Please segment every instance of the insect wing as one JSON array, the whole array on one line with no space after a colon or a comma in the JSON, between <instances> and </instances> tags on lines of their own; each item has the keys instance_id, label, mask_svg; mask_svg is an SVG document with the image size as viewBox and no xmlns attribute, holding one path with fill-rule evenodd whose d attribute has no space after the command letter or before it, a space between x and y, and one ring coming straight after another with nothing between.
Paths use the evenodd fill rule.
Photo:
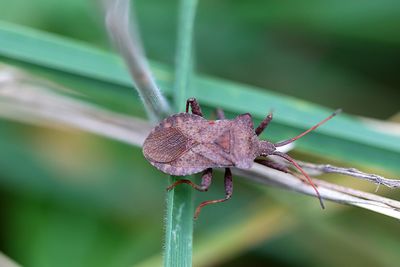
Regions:
<instances>
[{"instance_id":1,"label":"insect wing","mask_svg":"<svg viewBox=\"0 0 400 267\"><path fill-rule=\"evenodd\" d=\"M172 127L158 129L151 133L145 141L143 147L143 151L146 158L154 162L165 163L170 162L178 158L187 150L187 146L189 139L184 135L177 128Z\"/></svg>"}]
</instances>

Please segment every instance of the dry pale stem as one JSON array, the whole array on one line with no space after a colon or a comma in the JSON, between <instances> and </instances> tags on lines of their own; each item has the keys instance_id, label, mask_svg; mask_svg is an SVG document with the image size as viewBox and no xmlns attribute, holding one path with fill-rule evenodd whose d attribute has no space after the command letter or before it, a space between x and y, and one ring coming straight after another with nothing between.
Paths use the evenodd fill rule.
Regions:
<instances>
[{"instance_id":1,"label":"dry pale stem","mask_svg":"<svg viewBox=\"0 0 400 267\"><path fill-rule=\"evenodd\" d=\"M142 120L113 112L91 105L57 92L58 89L52 88L46 83L33 82L24 74L13 69L2 67L0 71L0 117L37 125L69 127L97 134L109 138L122 141L130 145L141 146L151 127L148 123ZM400 202L392 199L318 180L313 180L318 186L321 196L325 199L344 204L356 206L367 209L396 218L400 219ZM249 170L235 169L235 172L249 179L265 184L278 186L305 194L315 196L313 189L307 184L301 181L295 176L256 164ZM319 165L302 163L304 167L310 167L325 172L334 172L357 177L376 183L391 187L397 187L399 180L388 179L377 175L364 173L354 169L349 169L325 165Z\"/></svg>"}]
</instances>

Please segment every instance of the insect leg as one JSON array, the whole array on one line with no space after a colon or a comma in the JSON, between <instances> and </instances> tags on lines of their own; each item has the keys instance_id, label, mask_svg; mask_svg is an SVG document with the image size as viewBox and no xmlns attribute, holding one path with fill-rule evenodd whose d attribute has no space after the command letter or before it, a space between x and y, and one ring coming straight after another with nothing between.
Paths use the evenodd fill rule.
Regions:
<instances>
[{"instance_id":1,"label":"insect leg","mask_svg":"<svg viewBox=\"0 0 400 267\"><path fill-rule=\"evenodd\" d=\"M198 185L189 180L185 179L181 179L177 181L171 185L167 187L167 191L169 191L173 189L176 186L183 183L187 184L191 186L195 189L203 192L207 191L210 185L211 185L212 177L212 168L208 168L203 172L202 177L201 185Z\"/></svg>"},{"instance_id":2,"label":"insect leg","mask_svg":"<svg viewBox=\"0 0 400 267\"><path fill-rule=\"evenodd\" d=\"M217 109L216 110L216 115L218 120L220 120L225 119L225 115L223 110L219 108Z\"/></svg>"},{"instance_id":3,"label":"insect leg","mask_svg":"<svg viewBox=\"0 0 400 267\"><path fill-rule=\"evenodd\" d=\"M224 199L212 200L202 202L196 209L194 217L194 219L197 219L202 208L207 205L214 204L218 203L223 202L231 198L233 191L233 187L232 174L230 168L226 168L225 171L224 184L225 182L225 197Z\"/></svg>"},{"instance_id":4,"label":"insect leg","mask_svg":"<svg viewBox=\"0 0 400 267\"><path fill-rule=\"evenodd\" d=\"M189 105L190 105L192 113L199 116L203 117L203 112L202 114L201 108L199 104L195 98L190 98L187 100L186 107L186 113L188 113L189 109Z\"/></svg>"},{"instance_id":5,"label":"insect leg","mask_svg":"<svg viewBox=\"0 0 400 267\"><path fill-rule=\"evenodd\" d=\"M268 167L281 171L287 173L291 173L288 167L283 164L276 162L272 160L266 159L255 159L255 162L265 166Z\"/></svg>"},{"instance_id":6,"label":"insect leg","mask_svg":"<svg viewBox=\"0 0 400 267\"><path fill-rule=\"evenodd\" d=\"M256 129L255 131L256 135L260 135L268 125L272 119L273 118L272 113L271 111L267 116L260 124Z\"/></svg>"}]
</instances>

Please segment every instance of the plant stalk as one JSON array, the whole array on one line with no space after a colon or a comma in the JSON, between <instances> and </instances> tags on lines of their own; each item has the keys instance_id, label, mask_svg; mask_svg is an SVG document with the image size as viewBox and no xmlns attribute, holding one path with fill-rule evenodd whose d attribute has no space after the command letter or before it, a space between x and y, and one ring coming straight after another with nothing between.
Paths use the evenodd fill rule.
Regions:
<instances>
[{"instance_id":1,"label":"plant stalk","mask_svg":"<svg viewBox=\"0 0 400 267\"><path fill-rule=\"evenodd\" d=\"M193 201L193 188L181 184L167 194L166 242L165 244L164 267L179 266L192 266L193 223L193 216L194 212ZM181 0L179 10L180 17L178 23L178 38L176 52L176 65L174 95L174 106L176 112L183 112L186 104L186 100L190 96L190 79L192 71L192 49L193 29L197 0ZM190 179L190 177L182 177L176 178L171 176L168 182L172 183L179 179Z\"/></svg>"}]
</instances>

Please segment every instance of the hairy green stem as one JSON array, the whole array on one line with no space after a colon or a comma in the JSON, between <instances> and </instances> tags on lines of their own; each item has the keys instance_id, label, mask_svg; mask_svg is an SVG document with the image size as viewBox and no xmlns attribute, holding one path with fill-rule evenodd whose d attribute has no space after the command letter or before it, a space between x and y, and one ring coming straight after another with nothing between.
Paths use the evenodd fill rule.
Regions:
<instances>
[{"instance_id":1,"label":"hairy green stem","mask_svg":"<svg viewBox=\"0 0 400 267\"><path fill-rule=\"evenodd\" d=\"M193 55L192 47L195 12L197 4L197 0L181 0L180 7L180 15L178 23L178 38L176 52L176 63L174 97L174 106L177 111L183 111L186 103L186 99L191 96L190 83L189 85L192 69L192 53Z\"/></svg>"},{"instance_id":2,"label":"hairy green stem","mask_svg":"<svg viewBox=\"0 0 400 267\"><path fill-rule=\"evenodd\" d=\"M167 194L166 242L165 246L164 263L164 267L177 266L192 266L193 220L193 192L191 187L184 186L178 186L173 190ZM192 51L193 27L197 0L181 0L179 12L180 16L178 24L178 37L176 53L176 69L174 93L174 106L177 112L182 112L185 107L186 100L190 95L189 90L190 86L189 84L192 68ZM170 177L169 181L172 183L179 178Z\"/></svg>"}]
</instances>

